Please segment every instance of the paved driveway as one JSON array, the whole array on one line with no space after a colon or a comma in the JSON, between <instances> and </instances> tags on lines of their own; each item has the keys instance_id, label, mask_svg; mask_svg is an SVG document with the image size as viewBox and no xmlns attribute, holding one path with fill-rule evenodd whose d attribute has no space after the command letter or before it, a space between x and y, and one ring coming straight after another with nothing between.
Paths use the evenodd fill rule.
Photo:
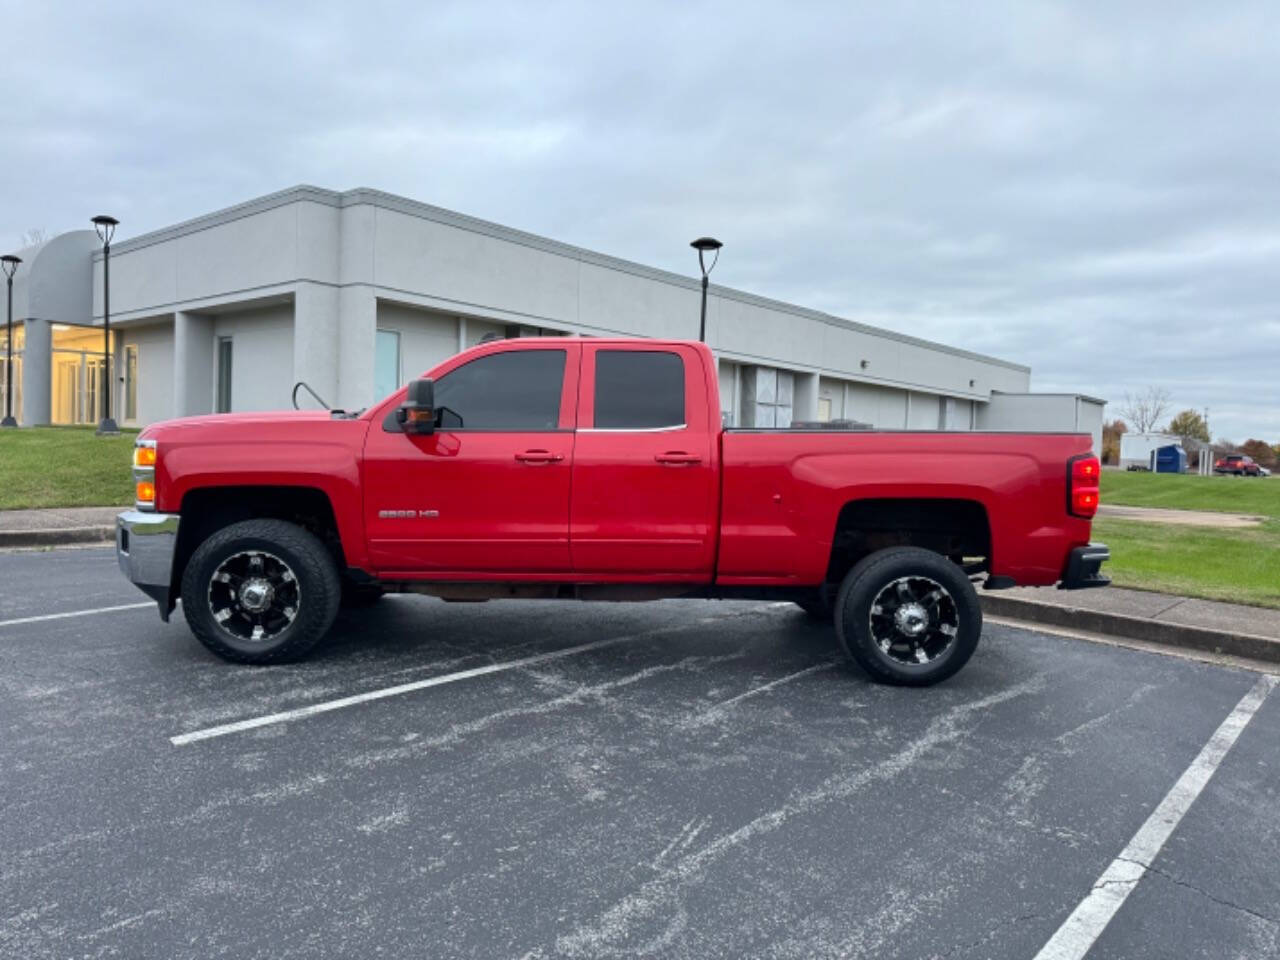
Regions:
<instances>
[{"instance_id":1,"label":"paved driveway","mask_svg":"<svg viewBox=\"0 0 1280 960\"><path fill-rule=\"evenodd\" d=\"M1263 957L1280 955L1280 702L1259 674L993 625L973 661L954 681L926 691L877 687L836 658L831 633L789 607L691 602L624 605L513 602L463 606L399 596L339 622L334 641L308 663L264 670L226 665L205 654L178 619L166 627L117 574L111 552L99 549L0 555L0 957L1033 957L1052 940L1054 956L1081 956L1080 936L1058 932L1070 915L1114 908L1089 957ZM1144 870L1116 858L1161 822L1171 827ZM1104 879L1116 868L1138 871L1130 883ZM1223 724L1244 702L1247 723Z\"/></svg>"}]
</instances>

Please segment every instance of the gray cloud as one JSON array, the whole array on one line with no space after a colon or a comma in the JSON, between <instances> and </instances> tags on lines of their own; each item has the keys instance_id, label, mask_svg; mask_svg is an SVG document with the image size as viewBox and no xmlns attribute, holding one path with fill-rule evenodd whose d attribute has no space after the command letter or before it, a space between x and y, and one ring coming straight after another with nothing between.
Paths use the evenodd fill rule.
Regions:
<instances>
[{"instance_id":1,"label":"gray cloud","mask_svg":"<svg viewBox=\"0 0 1280 960\"><path fill-rule=\"evenodd\" d=\"M1032 364L1036 389L1081 390L1113 399L1148 382L1169 386L1178 406L1210 407L1214 433L1280 439L1280 390L1272 373L1280 348L1275 261L1280 253L1279 9L1273 4L895 4L607 4L59 5L3 2L5 105L0 109L1 245L12 248L27 227L80 228L99 209L117 214L125 237L296 183L377 187L644 262L692 273L689 238L710 231L728 243L715 278L726 284Z\"/></svg>"}]
</instances>

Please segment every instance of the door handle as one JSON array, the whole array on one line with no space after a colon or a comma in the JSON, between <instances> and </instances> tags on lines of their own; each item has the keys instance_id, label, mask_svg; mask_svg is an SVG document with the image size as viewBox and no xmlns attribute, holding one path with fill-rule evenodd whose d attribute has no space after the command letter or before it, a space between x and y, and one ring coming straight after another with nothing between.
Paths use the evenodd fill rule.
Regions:
<instances>
[{"instance_id":1,"label":"door handle","mask_svg":"<svg viewBox=\"0 0 1280 960\"><path fill-rule=\"evenodd\" d=\"M555 454L543 449L534 449L521 452L515 454L515 459L520 462L535 464L546 463L552 463L562 461L565 457L561 454Z\"/></svg>"},{"instance_id":2,"label":"door handle","mask_svg":"<svg viewBox=\"0 0 1280 960\"><path fill-rule=\"evenodd\" d=\"M681 451L668 451L668 452L655 455L655 461L662 464L671 465L693 465L701 463L701 457L695 454L691 454Z\"/></svg>"}]
</instances>

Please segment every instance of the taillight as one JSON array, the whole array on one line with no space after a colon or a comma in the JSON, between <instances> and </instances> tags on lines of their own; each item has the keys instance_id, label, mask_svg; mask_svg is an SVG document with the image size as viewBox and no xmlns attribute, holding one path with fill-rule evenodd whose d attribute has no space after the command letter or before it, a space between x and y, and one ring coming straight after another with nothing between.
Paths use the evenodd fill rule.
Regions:
<instances>
[{"instance_id":1,"label":"taillight","mask_svg":"<svg viewBox=\"0 0 1280 960\"><path fill-rule=\"evenodd\" d=\"M1070 459L1068 463L1068 479L1067 508L1069 514L1086 519L1094 517L1099 506L1100 462L1096 456L1084 455Z\"/></svg>"},{"instance_id":2,"label":"taillight","mask_svg":"<svg viewBox=\"0 0 1280 960\"><path fill-rule=\"evenodd\" d=\"M133 477L135 484L135 507L140 510L154 510L156 497L156 465L158 458L158 453L155 439L137 440L133 456Z\"/></svg>"}]
</instances>

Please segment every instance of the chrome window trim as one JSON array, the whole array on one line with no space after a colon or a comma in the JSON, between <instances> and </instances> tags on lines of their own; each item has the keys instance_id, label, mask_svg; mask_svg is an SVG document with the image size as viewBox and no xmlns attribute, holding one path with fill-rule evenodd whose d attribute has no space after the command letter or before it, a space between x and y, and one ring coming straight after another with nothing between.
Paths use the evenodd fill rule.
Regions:
<instances>
[{"instance_id":1,"label":"chrome window trim","mask_svg":"<svg viewBox=\"0 0 1280 960\"><path fill-rule=\"evenodd\" d=\"M644 428L579 428L577 432L582 433L653 433L672 432L687 429L687 424L683 423L678 425Z\"/></svg>"}]
</instances>

